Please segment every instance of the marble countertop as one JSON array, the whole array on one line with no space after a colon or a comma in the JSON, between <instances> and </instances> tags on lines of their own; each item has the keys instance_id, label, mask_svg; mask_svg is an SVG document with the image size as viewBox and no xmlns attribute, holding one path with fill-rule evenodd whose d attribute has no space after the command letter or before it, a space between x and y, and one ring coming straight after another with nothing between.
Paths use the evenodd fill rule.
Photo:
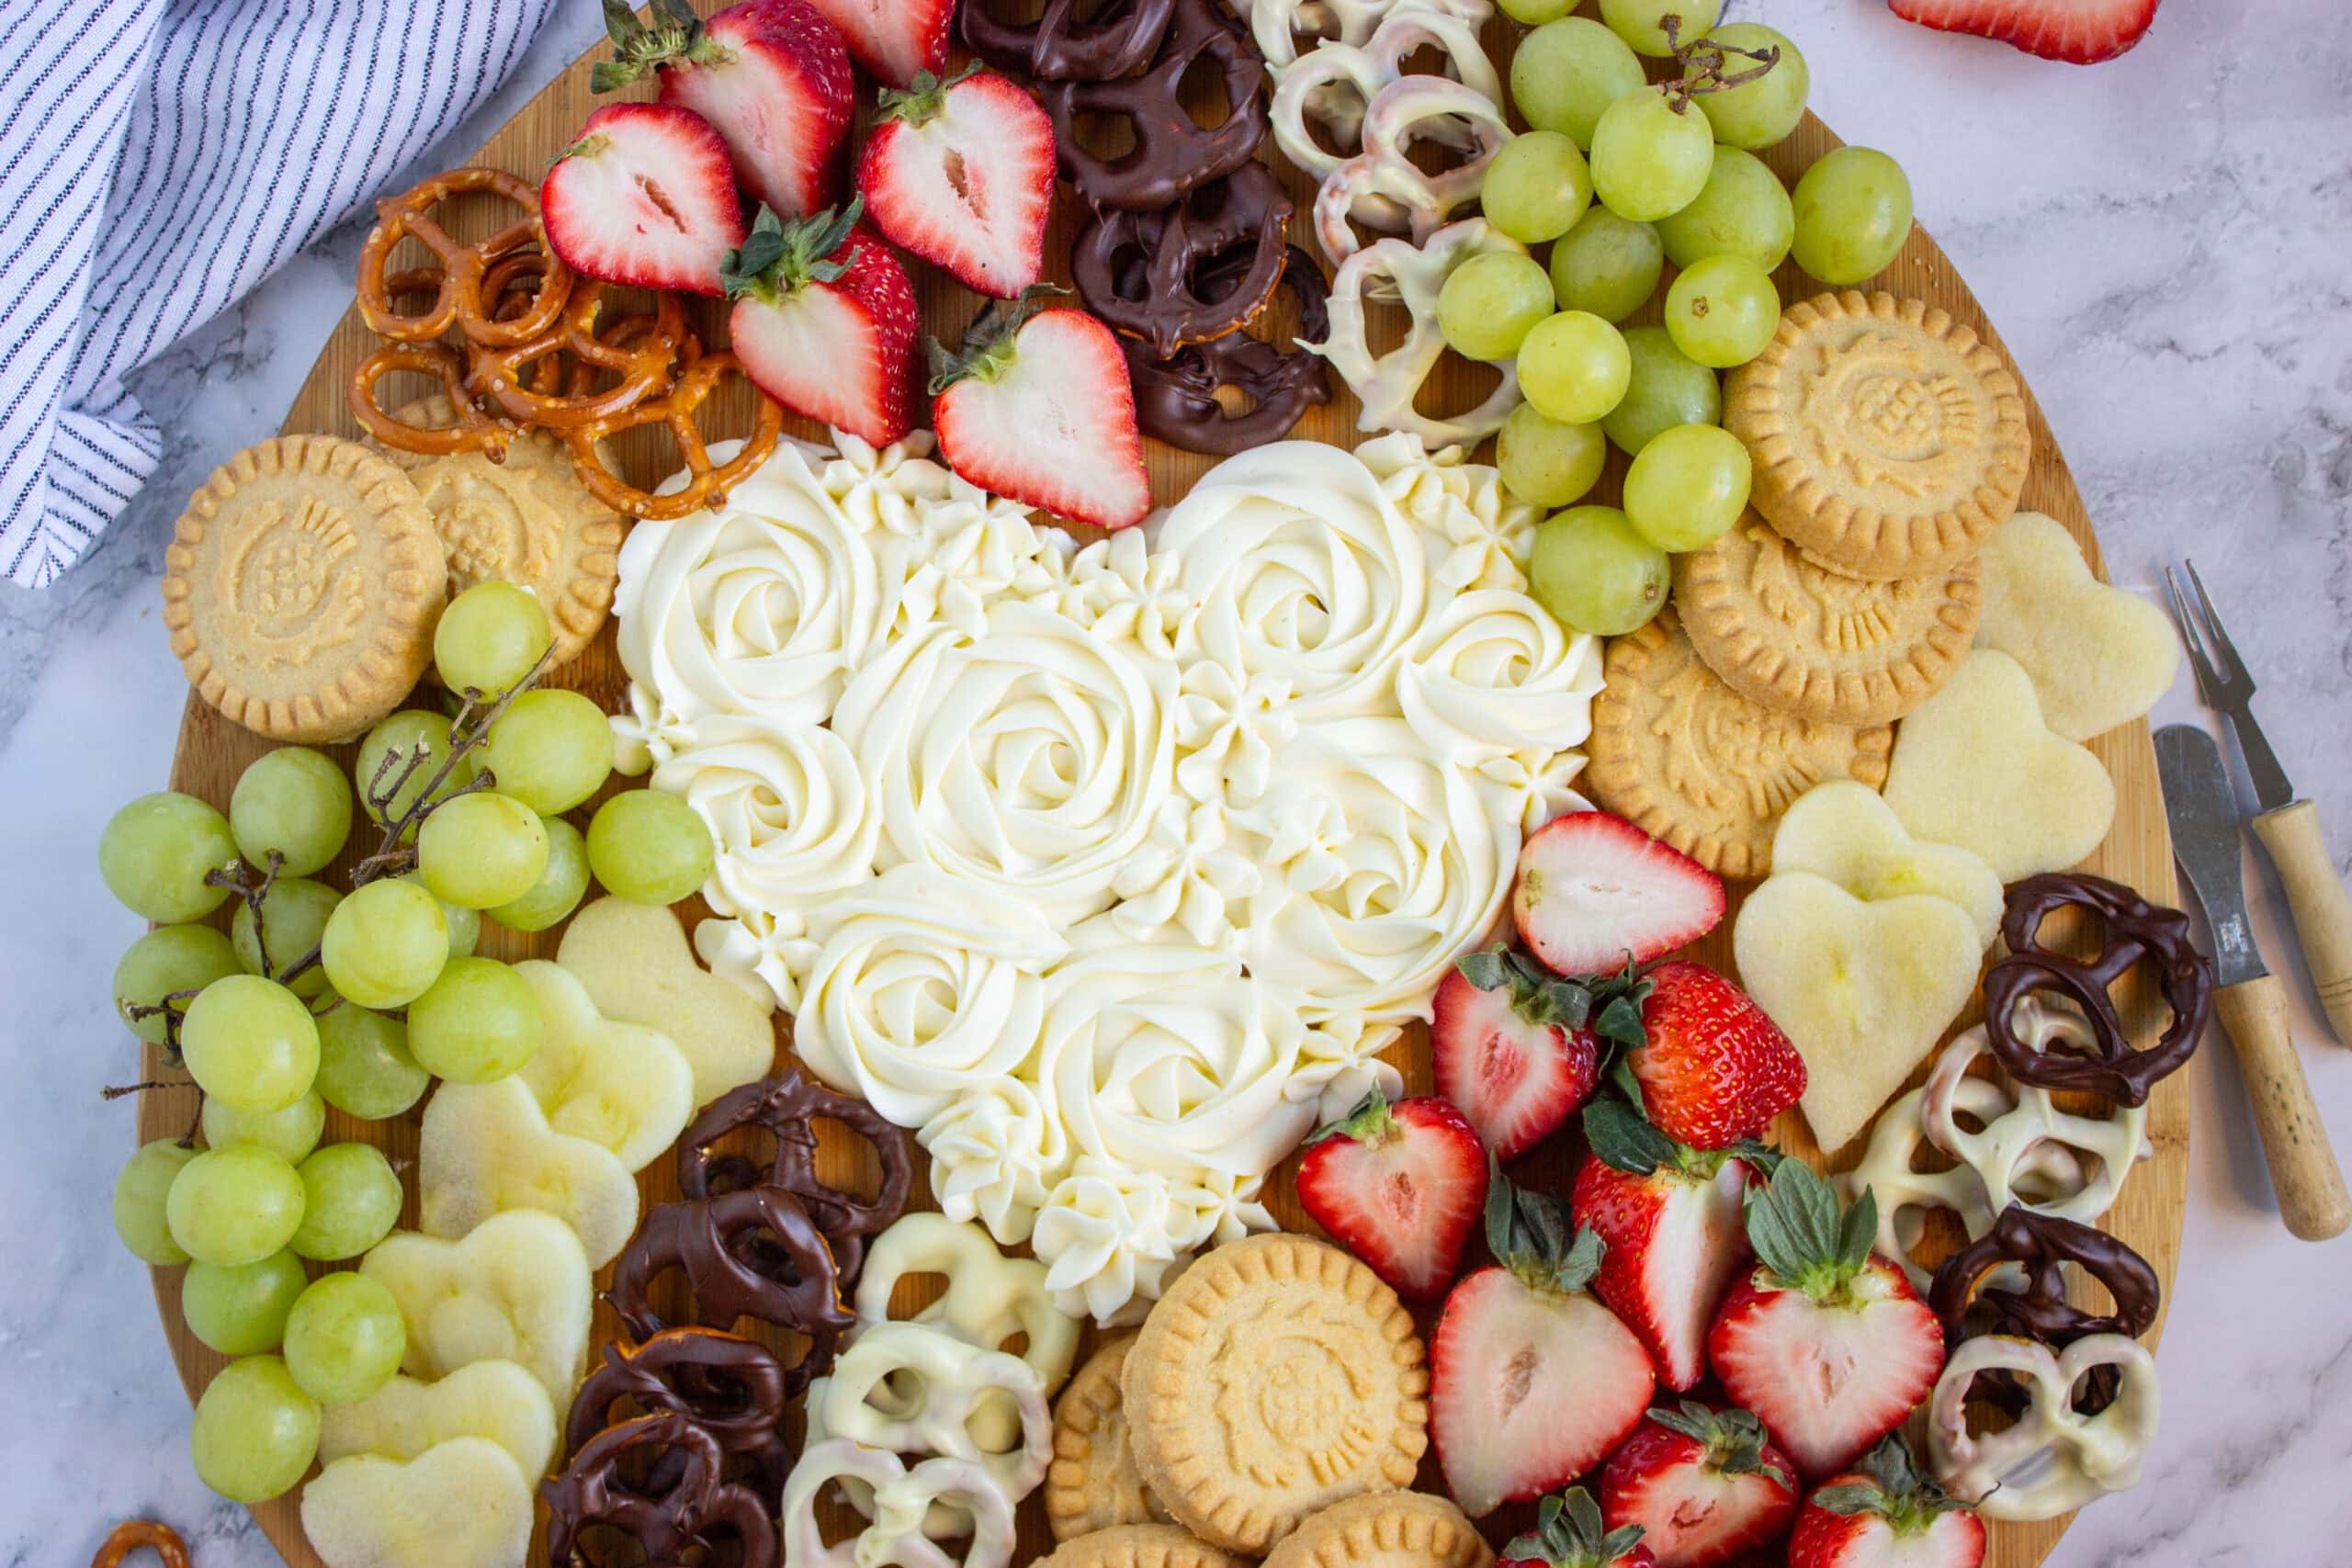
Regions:
<instances>
[{"instance_id":1,"label":"marble countertop","mask_svg":"<svg viewBox=\"0 0 2352 1568\"><path fill-rule=\"evenodd\" d=\"M2318 798L2341 866L2352 865L2352 279L2343 257L2352 236L2352 10L2318 0L2170 0L2148 40L2122 61L2083 71L1903 25L1873 0L1732 0L1731 15L1770 21L1800 41L1813 67L1814 105L1844 137L1894 152L1911 172L1918 209L1999 326L2064 446L2119 581L2146 585L2163 563L2194 553L2263 682L2261 707L2289 773ZM198 1568L242 1568L277 1561L245 1513L206 1494L187 1460L187 1407L158 1329L146 1275L113 1241L107 1194L131 1137L130 1108L99 1104L93 1086L130 1076L130 1047L105 997L112 964L139 929L93 874L96 836L115 805L164 781L186 687L166 649L154 591L170 521L199 478L233 449L272 433L347 297L362 225L348 223L217 322L131 378L168 440L155 480L84 565L43 595L0 584L0 851L10 896L0 908L0 984L14 1082L0 1108L0 1393L16 1415L0 1428L0 1564L82 1564L118 1517L161 1517L188 1536ZM2352 1241L2312 1247L2278 1225L2238 1074L2218 1040L2191 1066L2195 1112L2184 1259L2162 1348L2164 1431L2141 1489L2088 1508L2050 1561L2063 1566L2344 1561L2352 1499L2339 1474L2352 1450ZM601 31L596 0L567 0L507 89L420 165L440 167L477 143ZM2296 995L2306 1064L2340 1147L2352 1156L2352 1050L2330 1042L2276 919L2265 945ZM2193 716L2193 694L2176 691L2165 712ZM2282 908L2266 867L2256 897Z\"/></svg>"}]
</instances>

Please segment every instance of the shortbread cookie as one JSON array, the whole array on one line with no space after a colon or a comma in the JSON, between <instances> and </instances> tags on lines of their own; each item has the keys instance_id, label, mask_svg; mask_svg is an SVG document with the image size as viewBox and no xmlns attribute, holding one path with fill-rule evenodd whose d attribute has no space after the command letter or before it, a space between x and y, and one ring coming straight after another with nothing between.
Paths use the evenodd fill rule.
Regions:
<instances>
[{"instance_id":1,"label":"shortbread cookie","mask_svg":"<svg viewBox=\"0 0 2352 1568\"><path fill-rule=\"evenodd\" d=\"M1165 1524L1125 1524L1069 1538L1037 1564L1037 1568L1253 1568L1249 1560L1210 1546L1179 1526Z\"/></svg>"},{"instance_id":2,"label":"shortbread cookie","mask_svg":"<svg viewBox=\"0 0 2352 1568\"><path fill-rule=\"evenodd\" d=\"M1893 731L1885 726L1854 728L1775 712L1731 690L1698 659L1671 609L1637 631L1611 640L1606 655L1603 691L1596 701L1587 779L1596 801L1723 875L1758 878L1770 870L1771 839L1780 813L1792 801L1825 779L1849 777L1875 789L1884 782Z\"/></svg>"},{"instance_id":3,"label":"shortbread cookie","mask_svg":"<svg viewBox=\"0 0 2352 1568\"><path fill-rule=\"evenodd\" d=\"M1733 690L1767 706L1809 718L1857 726L1892 723L1917 706L1943 683L1970 648L1981 608L1977 564L1972 558L1928 576L1874 581L1835 572L1808 558L1752 512L1711 545L1674 559L1675 600L1684 629L1699 657Z\"/></svg>"},{"instance_id":4,"label":"shortbread cookie","mask_svg":"<svg viewBox=\"0 0 2352 1568\"><path fill-rule=\"evenodd\" d=\"M1054 1407L1053 1458L1044 1483L1043 1498L1049 1527L1057 1542L1125 1524L1170 1523L1170 1517L1143 1479L1136 1461L1121 1396L1121 1371L1136 1337L1131 1333L1103 1344L1076 1373Z\"/></svg>"},{"instance_id":5,"label":"shortbread cookie","mask_svg":"<svg viewBox=\"0 0 2352 1568\"><path fill-rule=\"evenodd\" d=\"M2019 512L2000 529L1980 555L1985 604L1977 644L2012 655L2024 667L2033 684L2050 730L2069 739L2082 741L2146 714L2174 682L2181 648L2168 617L2155 604L2137 593L2103 583L2094 577L2075 537L2060 521L2038 513Z\"/></svg>"},{"instance_id":6,"label":"shortbread cookie","mask_svg":"<svg viewBox=\"0 0 2352 1568\"><path fill-rule=\"evenodd\" d=\"M1402 1490L1365 1495L1337 1504L1308 1519L1268 1554L1267 1568L1479 1568L1492 1561L1492 1553L1470 1520L1452 1502L1438 1496Z\"/></svg>"},{"instance_id":7,"label":"shortbread cookie","mask_svg":"<svg viewBox=\"0 0 2352 1568\"><path fill-rule=\"evenodd\" d=\"M396 707L424 671L447 586L443 547L415 488L400 469L361 444L322 435L294 435L266 440L234 455L192 496L164 558L164 620L188 678L207 702L248 729L278 739L318 743L355 738Z\"/></svg>"},{"instance_id":8,"label":"shortbread cookie","mask_svg":"<svg viewBox=\"0 0 2352 1568\"><path fill-rule=\"evenodd\" d=\"M1754 461L1751 502L1782 534L1819 561L1849 575L1880 579L1938 573L1973 554L2017 506L2031 451L2020 383L2006 355L1943 311L1913 299L1849 290L1791 306L1763 354L1731 375L1724 391L1724 424L1747 445Z\"/></svg>"},{"instance_id":9,"label":"shortbread cookie","mask_svg":"<svg viewBox=\"0 0 2352 1568\"><path fill-rule=\"evenodd\" d=\"M548 616L558 664L569 660L588 645L603 624L614 597L624 525L622 515L597 500L580 480L564 442L553 432L529 428L511 441L503 463L494 463L480 451L435 457L384 447L386 457L409 473L446 547L452 594L485 580L511 581L532 590ZM445 394L435 393L404 406L392 418L423 429L447 428L457 423L455 410Z\"/></svg>"},{"instance_id":10,"label":"shortbread cookie","mask_svg":"<svg viewBox=\"0 0 2352 1568\"><path fill-rule=\"evenodd\" d=\"M1354 1495L1409 1486L1428 1443L1428 1371L1424 1348L1396 1294L1361 1262L1336 1247L1301 1236L1273 1234L1252 1236L1209 1252L1170 1286L1147 1320L1122 1370L1122 1393L1141 1473L1173 1517L1212 1544L1258 1556L1321 1509Z\"/></svg>"}]
</instances>

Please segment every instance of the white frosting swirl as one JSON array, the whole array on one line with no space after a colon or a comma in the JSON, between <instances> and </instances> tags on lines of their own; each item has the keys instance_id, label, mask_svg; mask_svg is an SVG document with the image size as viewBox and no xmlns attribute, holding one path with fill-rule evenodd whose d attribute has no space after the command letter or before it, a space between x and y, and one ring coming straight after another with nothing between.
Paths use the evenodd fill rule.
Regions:
<instances>
[{"instance_id":1,"label":"white frosting swirl","mask_svg":"<svg viewBox=\"0 0 2352 1568\"><path fill-rule=\"evenodd\" d=\"M1396 431L1358 446L1353 456L1379 479L1383 491L1422 531L1436 582L1450 590L1482 588L1524 591L1524 572L1541 513L1506 491L1495 467L1467 463L1465 449L1455 445L1430 454L1418 434Z\"/></svg>"},{"instance_id":2,"label":"white frosting swirl","mask_svg":"<svg viewBox=\"0 0 2352 1568\"><path fill-rule=\"evenodd\" d=\"M1006 897L1026 900L1057 924L1070 924L1109 906L1113 880L1143 841L1172 784L1174 670L1124 645L1107 642L1050 610L1009 601L991 607L980 637L934 626L900 641L858 673L835 711L834 726L855 753L884 815L884 861L927 863Z\"/></svg>"},{"instance_id":3,"label":"white frosting swirl","mask_svg":"<svg viewBox=\"0 0 2352 1568\"><path fill-rule=\"evenodd\" d=\"M1160 1172L1136 1170L1091 1156L1080 1157L1070 1174L1057 1184L1037 1218L1032 1240L1034 1255L1047 1265L1046 1287L1054 1292L1057 1307L1072 1317L1087 1314L1106 1324L1116 1321L1136 1300L1157 1301L1180 1257L1198 1244L1178 1230L1198 1222L1176 1206L1168 1178Z\"/></svg>"},{"instance_id":4,"label":"white frosting swirl","mask_svg":"<svg viewBox=\"0 0 2352 1568\"><path fill-rule=\"evenodd\" d=\"M715 850L713 874L705 886L706 899L716 912L729 917L748 908L790 914L794 929L812 897L871 880L880 822L868 807L866 784L849 749L833 731L813 724L735 716L714 716L697 724L695 743L656 765L651 786L681 795L711 830Z\"/></svg>"},{"instance_id":5,"label":"white frosting swirl","mask_svg":"<svg viewBox=\"0 0 2352 1568\"><path fill-rule=\"evenodd\" d=\"M1008 1247L1029 1239L1038 1209L1046 1201L1049 1185L1069 1163L1067 1134L1051 1098L1051 1086L1011 1076L965 1090L951 1106L925 1122L917 1138L930 1155L932 1188L944 1213L952 1219L983 1223L996 1241Z\"/></svg>"},{"instance_id":6,"label":"white frosting swirl","mask_svg":"<svg viewBox=\"0 0 2352 1568\"><path fill-rule=\"evenodd\" d=\"M1398 706L1427 754L1473 767L1501 754L1537 746L1556 751L1581 745L1589 734L1591 704L1602 685L1602 661L1597 638L1566 632L1555 619L1522 592L1480 589L1461 592L1430 618L1399 669L1396 685Z\"/></svg>"}]
</instances>

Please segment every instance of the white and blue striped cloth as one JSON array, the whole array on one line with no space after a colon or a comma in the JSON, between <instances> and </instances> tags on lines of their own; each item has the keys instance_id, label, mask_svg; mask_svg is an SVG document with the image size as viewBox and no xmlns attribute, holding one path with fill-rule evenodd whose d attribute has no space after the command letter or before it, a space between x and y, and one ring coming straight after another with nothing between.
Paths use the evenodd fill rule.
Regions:
<instances>
[{"instance_id":1,"label":"white and blue striped cloth","mask_svg":"<svg viewBox=\"0 0 2352 1568\"><path fill-rule=\"evenodd\" d=\"M52 582L126 506L160 459L161 433L122 378L217 314L352 210L481 103L512 69L555 0L0 0L0 567L13 581L38 588Z\"/></svg>"}]
</instances>

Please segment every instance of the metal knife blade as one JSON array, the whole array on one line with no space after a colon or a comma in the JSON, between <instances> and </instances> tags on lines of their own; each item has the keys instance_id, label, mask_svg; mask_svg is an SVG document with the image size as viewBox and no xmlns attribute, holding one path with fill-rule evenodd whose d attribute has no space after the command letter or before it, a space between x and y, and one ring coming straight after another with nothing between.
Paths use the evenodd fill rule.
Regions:
<instances>
[{"instance_id":1,"label":"metal knife blade","mask_svg":"<svg viewBox=\"0 0 2352 1568\"><path fill-rule=\"evenodd\" d=\"M2204 908L2214 938L2217 981L2225 988L2267 973L2254 941L2243 886L2239 812L2217 743L2203 728L2184 724L2161 728L2154 738L2158 771L2177 861Z\"/></svg>"}]
</instances>

